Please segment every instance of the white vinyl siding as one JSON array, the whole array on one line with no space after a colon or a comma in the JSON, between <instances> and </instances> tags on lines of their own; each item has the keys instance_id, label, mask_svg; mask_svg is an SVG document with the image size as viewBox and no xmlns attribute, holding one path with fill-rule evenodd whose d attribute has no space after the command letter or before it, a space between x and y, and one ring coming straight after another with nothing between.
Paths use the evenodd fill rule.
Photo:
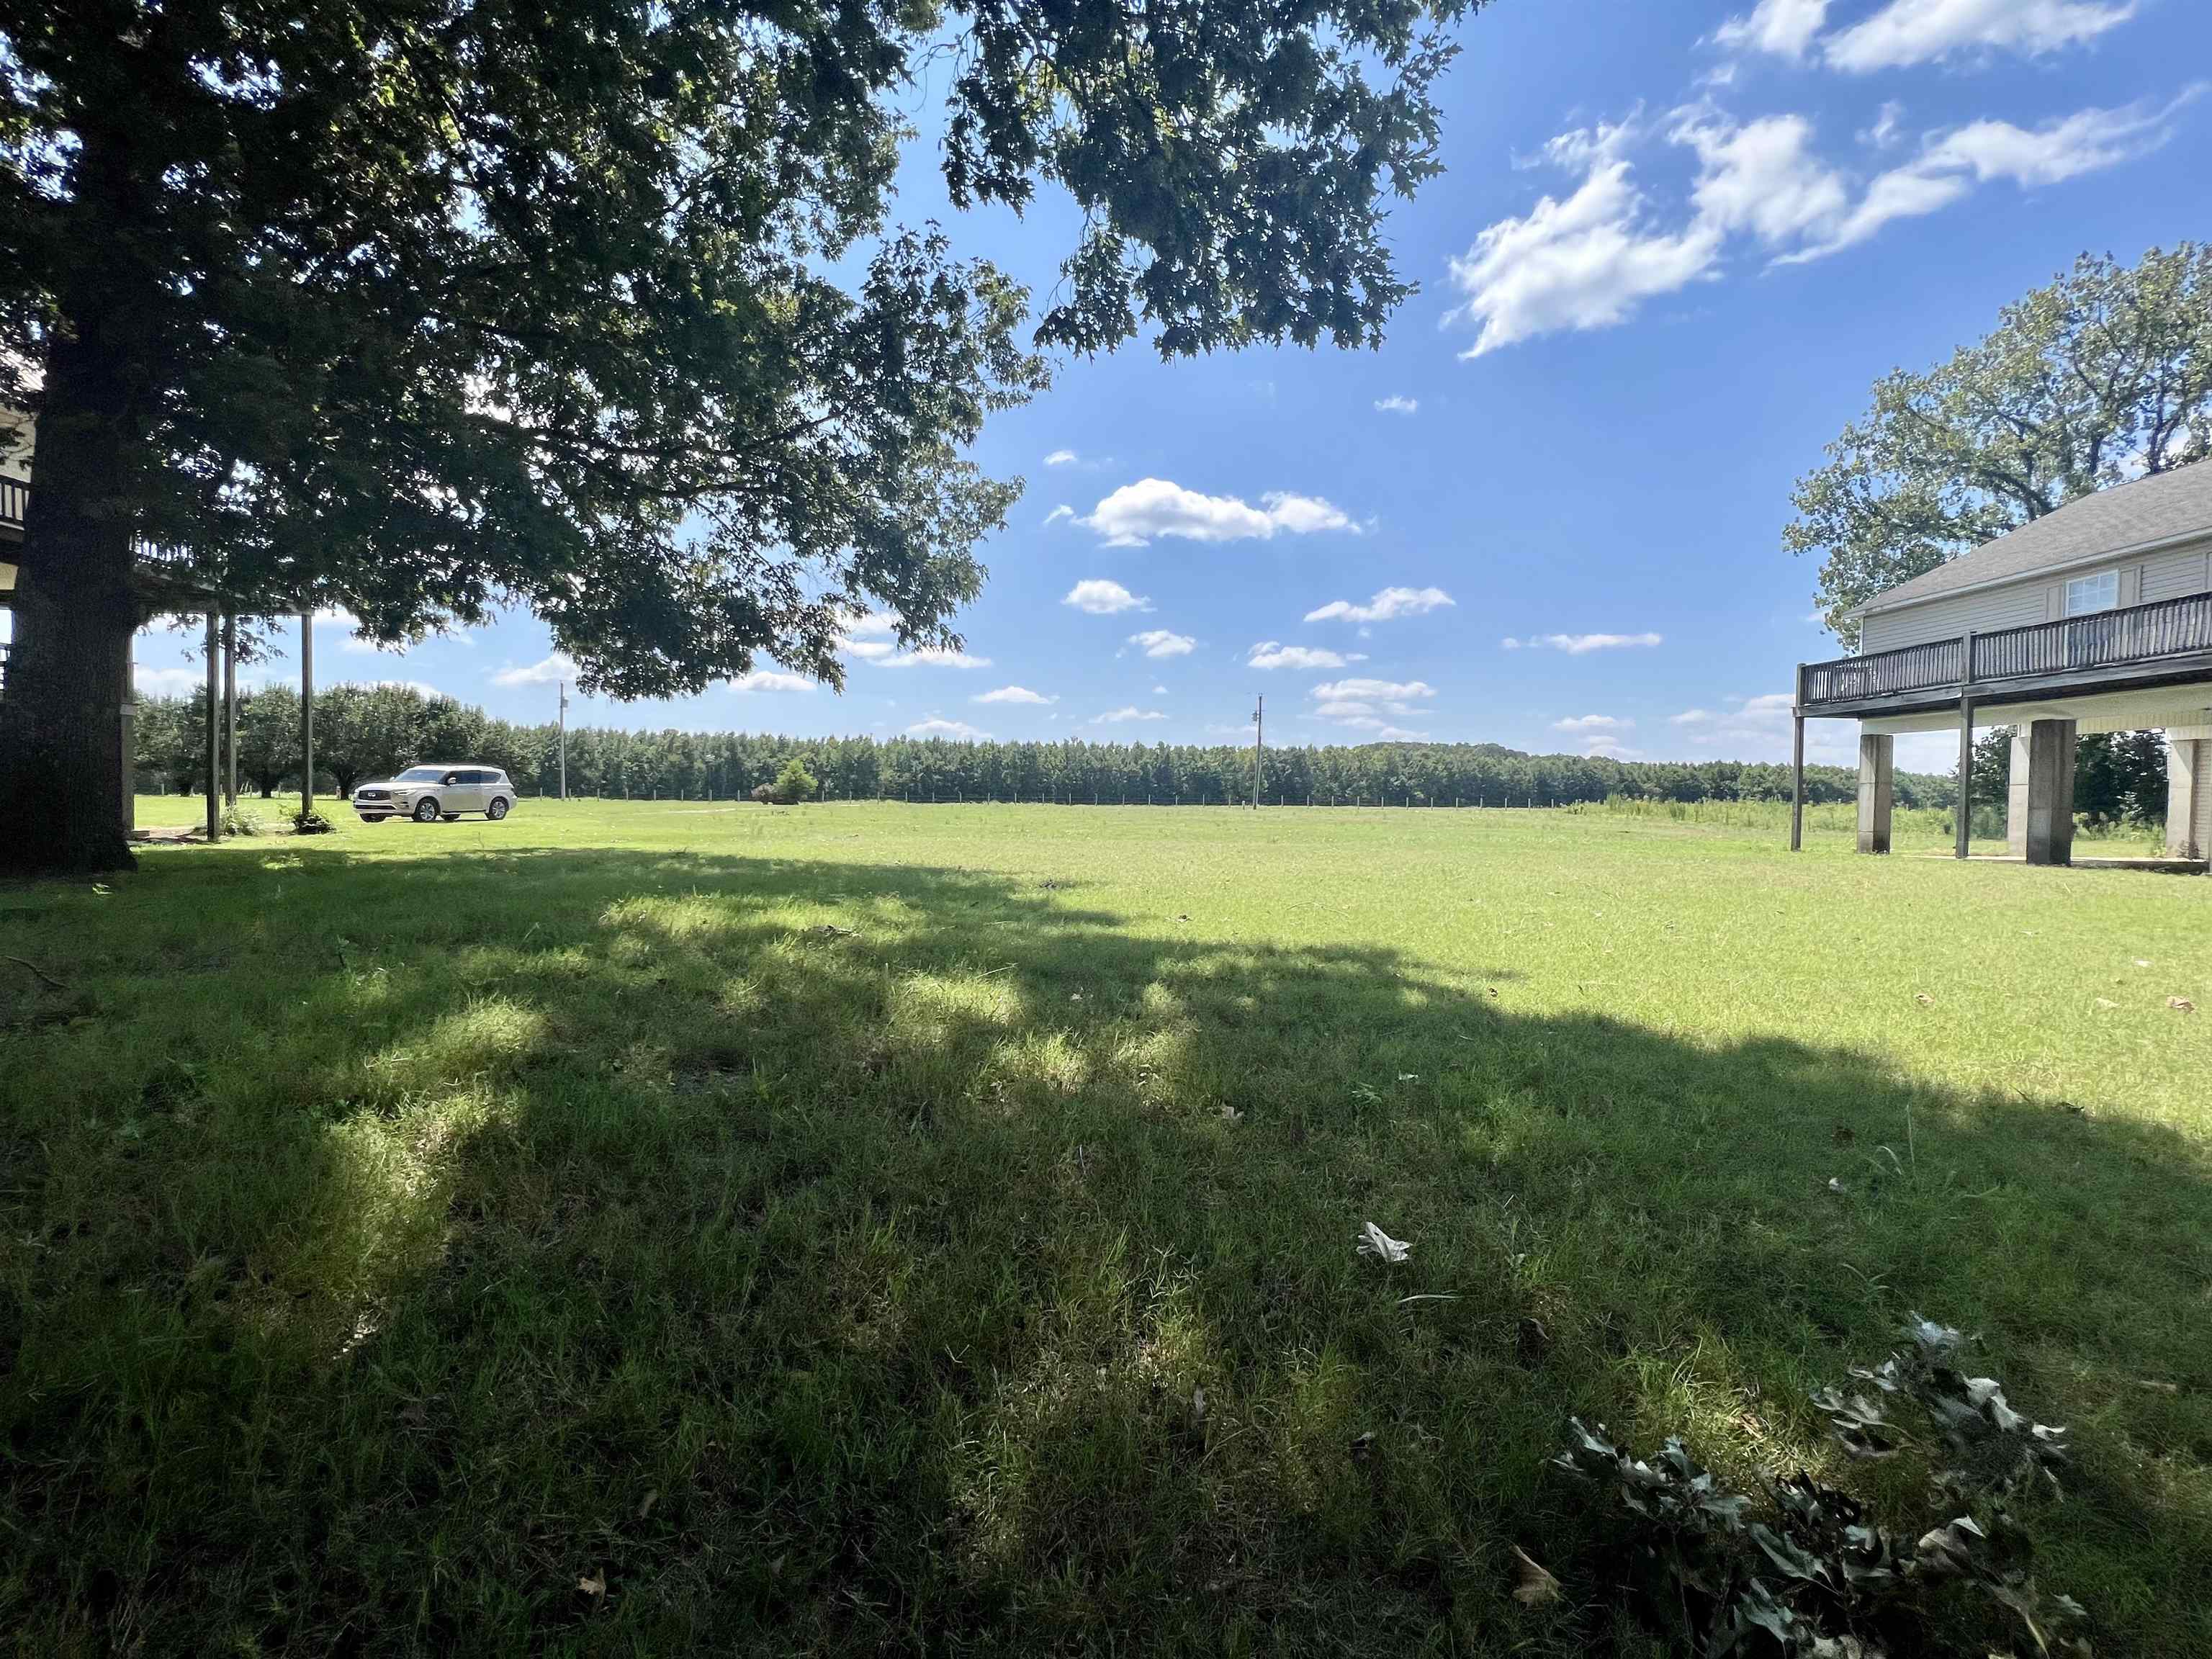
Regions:
<instances>
[{"instance_id":1,"label":"white vinyl siding","mask_svg":"<svg viewBox=\"0 0 2212 1659\"><path fill-rule=\"evenodd\" d=\"M2208 560L2212 560L2212 550L2203 546L2174 550L2154 555L2141 562L2142 603L2150 603L2212 590L2212 569L2208 569Z\"/></svg>"},{"instance_id":2,"label":"white vinyl siding","mask_svg":"<svg viewBox=\"0 0 2212 1659\"><path fill-rule=\"evenodd\" d=\"M1891 612L1869 614L1863 622L1862 651L1872 653L1959 637L1969 630L1983 633L2047 621L2046 580L2038 579L1936 599Z\"/></svg>"},{"instance_id":3,"label":"white vinyl siding","mask_svg":"<svg viewBox=\"0 0 2212 1659\"><path fill-rule=\"evenodd\" d=\"M2098 566L2066 572L2032 574L2012 582L1865 617L1861 651L1872 653L1959 637L1971 629L1979 634L2062 618L2067 582L2075 575L2097 574ZM2118 568L2118 602L2122 607L2212 591L2212 546L2202 544L2167 550L2104 568Z\"/></svg>"}]
</instances>

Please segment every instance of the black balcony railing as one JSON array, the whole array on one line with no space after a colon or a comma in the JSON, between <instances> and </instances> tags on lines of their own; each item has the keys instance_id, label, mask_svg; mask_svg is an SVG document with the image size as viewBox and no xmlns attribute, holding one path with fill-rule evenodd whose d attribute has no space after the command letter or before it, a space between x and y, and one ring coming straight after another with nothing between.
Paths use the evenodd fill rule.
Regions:
<instances>
[{"instance_id":1,"label":"black balcony railing","mask_svg":"<svg viewBox=\"0 0 2212 1659\"><path fill-rule=\"evenodd\" d=\"M2163 658L2212 652L2212 592L1806 665L1803 703L1809 711L1824 704L1852 703L1957 689L1963 684L2001 689L2006 682L2087 673L2100 669L2154 664Z\"/></svg>"}]
</instances>

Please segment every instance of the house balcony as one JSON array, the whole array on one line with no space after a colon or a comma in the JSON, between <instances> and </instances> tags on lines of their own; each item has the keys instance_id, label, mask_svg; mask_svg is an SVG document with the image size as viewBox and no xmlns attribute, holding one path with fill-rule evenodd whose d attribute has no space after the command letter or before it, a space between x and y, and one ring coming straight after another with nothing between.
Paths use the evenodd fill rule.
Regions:
<instances>
[{"instance_id":1,"label":"house balcony","mask_svg":"<svg viewBox=\"0 0 2212 1659\"><path fill-rule=\"evenodd\" d=\"M1978 705L2020 703L2212 681L2212 593L2200 593L2048 623L1958 637L1802 666L1797 706L1804 717L1878 719L1957 710L1968 697Z\"/></svg>"},{"instance_id":2,"label":"house balcony","mask_svg":"<svg viewBox=\"0 0 2212 1659\"><path fill-rule=\"evenodd\" d=\"M20 541L22 537L28 499L28 485L26 480L0 476L0 541Z\"/></svg>"}]
</instances>

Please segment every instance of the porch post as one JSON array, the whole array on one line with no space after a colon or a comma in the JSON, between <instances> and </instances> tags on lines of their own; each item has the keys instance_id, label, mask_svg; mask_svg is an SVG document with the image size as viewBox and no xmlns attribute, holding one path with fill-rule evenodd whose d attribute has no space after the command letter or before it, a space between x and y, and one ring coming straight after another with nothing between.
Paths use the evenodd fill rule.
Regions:
<instances>
[{"instance_id":1,"label":"porch post","mask_svg":"<svg viewBox=\"0 0 2212 1659\"><path fill-rule=\"evenodd\" d=\"M2208 821L2212 816L2212 739L2169 738L2168 795L2165 844L2169 856L2185 859L2206 858Z\"/></svg>"},{"instance_id":2,"label":"porch post","mask_svg":"<svg viewBox=\"0 0 2212 1659\"><path fill-rule=\"evenodd\" d=\"M312 608L301 613L301 742L302 763L301 813L313 811L313 614Z\"/></svg>"},{"instance_id":3,"label":"porch post","mask_svg":"<svg viewBox=\"0 0 2212 1659\"><path fill-rule=\"evenodd\" d=\"M2076 745L2076 723L2068 720L2038 720L2029 726L2029 763L2025 859L2029 865L2069 865L2075 825L2072 807Z\"/></svg>"},{"instance_id":4,"label":"porch post","mask_svg":"<svg viewBox=\"0 0 2212 1659\"><path fill-rule=\"evenodd\" d=\"M2024 860L2027 856L2029 790L2029 781L2032 763L2029 726L2015 726L2010 746L2007 817L2008 853Z\"/></svg>"},{"instance_id":5,"label":"porch post","mask_svg":"<svg viewBox=\"0 0 2212 1659\"><path fill-rule=\"evenodd\" d=\"M1964 635L1962 676L1960 689L1960 714L1954 856L1962 860L1970 857L1973 713L1972 687L1974 669L1975 634L1971 630Z\"/></svg>"},{"instance_id":6,"label":"porch post","mask_svg":"<svg viewBox=\"0 0 2212 1659\"><path fill-rule=\"evenodd\" d=\"M236 635L234 616L226 611L222 622L223 662L222 679L224 776L225 801L234 806L236 802L238 769L236 747L237 719Z\"/></svg>"},{"instance_id":7,"label":"porch post","mask_svg":"<svg viewBox=\"0 0 2212 1659\"><path fill-rule=\"evenodd\" d=\"M1793 743L1790 851L1802 851L1804 799L1804 694L1806 676L1805 665L1802 662L1797 665L1793 696Z\"/></svg>"},{"instance_id":8,"label":"porch post","mask_svg":"<svg viewBox=\"0 0 2212 1659\"><path fill-rule=\"evenodd\" d=\"M205 730L204 733L204 779L205 795L204 828L206 839L210 844L219 839L221 811L219 669L219 621L216 611L211 606L205 617L204 649Z\"/></svg>"},{"instance_id":9,"label":"porch post","mask_svg":"<svg viewBox=\"0 0 2212 1659\"><path fill-rule=\"evenodd\" d=\"M120 700L121 819L123 830L127 837L135 832L136 740L135 631L132 642L125 646L121 665L122 681Z\"/></svg>"},{"instance_id":10,"label":"porch post","mask_svg":"<svg viewBox=\"0 0 2212 1659\"><path fill-rule=\"evenodd\" d=\"M1893 736L1863 732L1860 742L1858 785L1857 849L1861 854L1887 854L1891 849L1893 789Z\"/></svg>"}]
</instances>

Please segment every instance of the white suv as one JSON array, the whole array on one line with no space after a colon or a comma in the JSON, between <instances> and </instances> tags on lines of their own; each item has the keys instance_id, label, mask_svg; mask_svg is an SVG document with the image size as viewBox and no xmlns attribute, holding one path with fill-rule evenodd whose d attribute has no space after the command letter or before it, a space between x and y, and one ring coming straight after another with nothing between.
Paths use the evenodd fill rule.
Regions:
<instances>
[{"instance_id":1,"label":"white suv","mask_svg":"<svg viewBox=\"0 0 2212 1659\"><path fill-rule=\"evenodd\" d=\"M434 763L410 767L391 780L362 786L354 792L352 805L365 823L377 823L394 815L407 816L420 823L452 820L465 813L480 813L493 822L505 818L515 799L514 789L504 771L487 767Z\"/></svg>"}]
</instances>

